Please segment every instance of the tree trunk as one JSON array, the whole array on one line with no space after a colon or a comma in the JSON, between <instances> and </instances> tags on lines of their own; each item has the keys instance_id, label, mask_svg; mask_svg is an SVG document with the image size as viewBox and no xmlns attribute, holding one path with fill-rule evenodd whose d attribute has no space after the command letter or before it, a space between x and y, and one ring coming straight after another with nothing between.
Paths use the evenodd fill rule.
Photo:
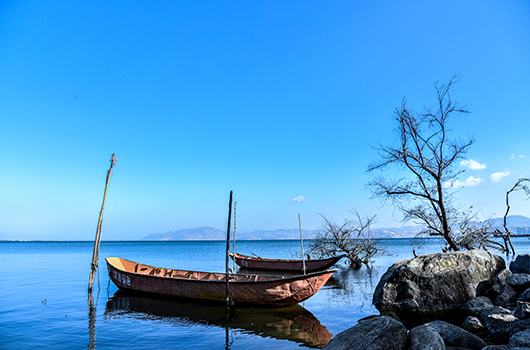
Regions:
<instances>
[{"instance_id":1,"label":"tree trunk","mask_svg":"<svg viewBox=\"0 0 530 350\"><path fill-rule=\"evenodd\" d=\"M443 234L444 238L451 248L455 252L460 250L452 238L448 221L446 210L444 204L443 194L443 190L441 180L441 176L440 174L436 180L437 181L438 199L438 204L440 211L440 215L441 215L440 219L442 224Z\"/></svg>"}]
</instances>

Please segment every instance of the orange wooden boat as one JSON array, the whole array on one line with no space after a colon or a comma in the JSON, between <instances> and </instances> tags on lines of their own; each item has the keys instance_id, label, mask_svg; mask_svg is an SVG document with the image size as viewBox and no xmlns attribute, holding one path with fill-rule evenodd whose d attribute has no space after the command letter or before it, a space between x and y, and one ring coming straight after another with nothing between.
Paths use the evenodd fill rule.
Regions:
<instances>
[{"instance_id":1,"label":"orange wooden boat","mask_svg":"<svg viewBox=\"0 0 530 350\"><path fill-rule=\"evenodd\" d=\"M162 268L141 264L117 257L110 257L106 259L110 279L120 289L138 292L154 294L206 302L226 302L226 273L220 273L191 271ZM230 298L235 305L239 304L273 306L283 306L295 304L304 301L319 291L336 270L337 269L292 276L244 275L235 274L229 276Z\"/></svg>"},{"instance_id":2,"label":"orange wooden boat","mask_svg":"<svg viewBox=\"0 0 530 350\"><path fill-rule=\"evenodd\" d=\"M237 265L243 268L265 270L289 271L294 272L303 272L303 260L287 259L270 259L258 257L254 257L233 253L228 253ZM306 272L310 272L326 270L338 262L342 258L346 256L344 255L324 259L316 260L305 260Z\"/></svg>"}]
</instances>

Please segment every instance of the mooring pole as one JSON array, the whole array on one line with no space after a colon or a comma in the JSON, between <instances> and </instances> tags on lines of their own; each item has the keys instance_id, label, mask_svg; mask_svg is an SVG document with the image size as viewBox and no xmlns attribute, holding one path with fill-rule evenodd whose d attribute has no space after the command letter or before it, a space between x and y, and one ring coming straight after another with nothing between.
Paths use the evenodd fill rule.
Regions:
<instances>
[{"instance_id":1,"label":"mooring pole","mask_svg":"<svg viewBox=\"0 0 530 350\"><path fill-rule=\"evenodd\" d=\"M107 172L106 182L104 192L103 201L100 212L99 217L96 233L94 248L93 253L93 259L92 259L88 290L91 292L92 290L95 274L98 267L99 247L100 247L101 235L102 220L106 197L110 176L112 172L112 169L115 164L117 160L115 159L115 155L113 152L110 162L111 162L109 170Z\"/></svg>"},{"instance_id":2,"label":"mooring pole","mask_svg":"<svg viewBox=\"0 0 530 350\"><path fill-rule=\"evenodd\" d=\"M227 310L231 309L230 308L229 284L229 258L230 238L231 216L232 203L232 199L233 191L230 191L229 207L228 222L227 230L226 257L226 296Z\"/></svg>"},{"instance_id":3,"label":"mooring pole","mask_svg":"<svg viewBox=\"0 0 530 350\"><path fill-rule=\"evenodd\" d=\"M301 247L302 254L303 270L304 276L306 273L305 256L304 252L303 241L302 229L301 222L300 214L298 214L299 222L300 235Z\"/></svg>"},{"instance_id":4,"label":"mooring pole","mask_svg":"<svg viewBox=\"0 0 530 350\"><path fill-rule=\"evenodd\" d=\"M235 249L236 231L236 212L237 202L238 201L234 202L234 232L232 240L232 253L234 254L233 263L233 273L235 274L236 269L235 256Z\"/></svg>"}]
</instances>

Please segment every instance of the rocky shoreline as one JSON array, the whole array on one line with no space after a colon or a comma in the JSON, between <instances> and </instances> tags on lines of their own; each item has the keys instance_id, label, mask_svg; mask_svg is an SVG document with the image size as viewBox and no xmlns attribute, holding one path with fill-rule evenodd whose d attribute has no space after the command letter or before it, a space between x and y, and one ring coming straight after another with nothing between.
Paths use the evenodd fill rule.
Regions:
<instances>
[{"instance_id":1,"label":"rocky shoreline","mask_svg":"<svg viewBox=\"0 0 530 350\"><path fill-rule=\"evenodd\" d=\"M336 335L324 349L331 350L353 349L374 350L415 350L424 349L435 350L440 349L507 350L530 349L530 255L526 254L517 256L508 269L503 258L482 250L422 255L412 259L394 263L381 278L374 292L373 303L381 314L364 318L351 328Z\"/></svg>"}]
</instances>

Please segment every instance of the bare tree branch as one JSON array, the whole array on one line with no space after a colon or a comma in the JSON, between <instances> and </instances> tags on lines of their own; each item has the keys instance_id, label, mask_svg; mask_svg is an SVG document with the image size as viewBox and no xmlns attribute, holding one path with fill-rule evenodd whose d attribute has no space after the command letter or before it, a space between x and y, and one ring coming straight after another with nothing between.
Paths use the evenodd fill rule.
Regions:
<instances>
[{"instance_id":1,"label":"bare tree branch","mask_svg":"<svg viewBox=\"0 0 530 350\"><path fill-rule=\"evenodd\" d=\"M371 232L370 227L375 220L375 216L371 217L361 217L357 211L351 210L355 217L353 220L345 220L342 224L338 224L324 215L320 215L323 219L322 226L318 231L317 236L310 245L308 251L318 258L333 256L343 255L348 258L351 266L356 269L360 268L364 264L368 264L373 258L384 254L385 250L379 245L379 241L373 237Z\"/></svg>"},{"instance_id":2,"label":"bare tree branch","mask_svg":"<svg viewBox=\"0 0 530 350\"><path fill-rule=\"evenodd\" d=\"M515 250L511 241L511 232L507 226L507 218L510 210L509 197L510 194L517 191L523 191L526 196L530 198L530 178L520 178L510 190L506 194L506 210L503 221L504 232L496 231L497 234L503 238L505 244L505 248L507 252L512 252L515 256Z\"/></svg>"},{"instance_id":3,"label":"bare tree branch","mask_svg":"<svg viewBox=\"0 0 530 350\"><path fill-rule=\"evenodd\" d=\"M408 107L406 99L402 100L401 106L395 110L395 119L398 124L397 130L399 142L397 146L381 146L373 147L379 155L379 160L369 165L367 171L372 176L367 185L373 195L383 201L390 200L404 213L404 221L411 221L424 225L427 235L442 236L448 244L450 249L455 251L460 249L454 238L455 220L463 219L462 215L455 215L456 212L452 206L452 194L457 190L445 185L454 181L461 172L454 170L458 160L463 159L468 150L475 141L471 138L465 142L449 139L450 128L448 123L455 118L470 112L451 99L450 93L453 85L458 81L458 76L454 76L447 84L436 83L437 105L436 110L424 109L423 113L415 113ZM395 179L391 178L388 169L395 167L402 176Z\"/></svg>"}]
</instances>

